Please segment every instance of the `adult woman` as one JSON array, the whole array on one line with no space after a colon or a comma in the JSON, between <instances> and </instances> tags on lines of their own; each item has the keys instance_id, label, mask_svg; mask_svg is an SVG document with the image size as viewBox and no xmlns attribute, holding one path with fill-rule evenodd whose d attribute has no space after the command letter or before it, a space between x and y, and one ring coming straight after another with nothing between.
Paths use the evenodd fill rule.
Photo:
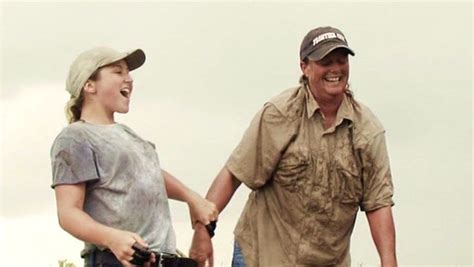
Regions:
<instances>
[{"instance_id":1,"label":"adult woman","mask_svg":"<svg viewBox=\"0 0 474 267\"><path fill-rule=\"evenodd\" d=\"M232 267L251 266L320 266L345 267L350 266L349 244L358 209L366 211L373 237L383 266L396 266L395 247L395 233L391 210L393 190L383 128L371 111L353 98L348 88L349 70L348 54L354 55L341 31L332 27L320 27L310 31L304 38L300 48L300 66L303 73L299 86L286 90L268 101L253 119L242 139L209 189L207 198L215 203L220 212L224 208L239 185L243 183L253 190L250 195L234 232L236 240ZM205 229L199 224L195 229L190 255L201 263L207 261L212 262L212 245Z\"/></svg>"}]
</instances>

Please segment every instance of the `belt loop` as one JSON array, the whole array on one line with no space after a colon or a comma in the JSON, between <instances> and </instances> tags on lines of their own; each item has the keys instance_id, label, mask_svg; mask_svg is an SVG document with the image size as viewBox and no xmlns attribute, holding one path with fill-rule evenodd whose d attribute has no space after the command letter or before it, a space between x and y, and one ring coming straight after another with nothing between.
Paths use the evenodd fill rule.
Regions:
<instances>
[{"instance_id":1,"label":"belt loop","mask_svg":"<svg viewBox=\"0 0 474 267\"><path fill-rule=\"evenodd\" d=\"M160 267L164 267L163 262L163 260L162 253L158 253L157 255L158 257L157 261L158 265L156 266Z\"/></svg>"},{"instance_id":2,"label":"belt loop","mask_svg":"<svg viewBox=\"0 0 474 267\"><path fill-rule=\"evenodd\" d=\"M92 250L85 255L84 256L85 267L96 267L95 262L96 257L95 250Z\"/></svg>"},{"instance_id":3,"label":"belt loop","mask_svg":"<svg viewBox=\"0 0 474 267\"><path fill-rule=\"evenodd\" d=\"M96 267L96 249L94 249L89 253L91 254L90 259L90 266L95 267Z\"/></svg>"}]
</instances>

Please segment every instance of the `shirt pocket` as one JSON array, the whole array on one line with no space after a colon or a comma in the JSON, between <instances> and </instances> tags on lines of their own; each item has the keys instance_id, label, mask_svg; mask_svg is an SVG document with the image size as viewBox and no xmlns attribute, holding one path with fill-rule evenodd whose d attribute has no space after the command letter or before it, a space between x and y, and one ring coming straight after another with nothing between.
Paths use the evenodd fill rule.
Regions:
<instances>
[{"instance_id":1,"label":"shirt pocket","mask_svg":"<svg viewBox=\"0 0 474 267\"><path fill-rule=\"evenodd\" d=\"M359 177L355 174L347 170L341 168L336 172L338 172L340 199L340 203L351 204L355 204L359 203L362 195L360 188L360 184Z\"/></svg>"},{"instance_id":2,"label":"shirt pocket","mask_svg":"<svg viewBox=\"0 0 474 267\"><path fill-rule=\"evenodd\" d=\"M361 201L362 197L362 189L361 172L359 168L357 162L355 153L349 152L344 158L344 160L336 160L335 166L337 175L336 180L336 186L335 190L341 203L348 204L357 204Z\"/></svg>"},{"instance_id":3,"label":"shirt pocket","mask_svg":"<svg viewBox=\"0 0 474 267\"><path fill-rule=\"evenodd\" d=\"M274 176L274 181L291 192L296 192L302 187L306 185L309 181L308 177L308 171L310 163L309 155L309 151L306 147L302 147L297 149L287 152L282 158L278 166Z\"/></svg>"}]
</instances>

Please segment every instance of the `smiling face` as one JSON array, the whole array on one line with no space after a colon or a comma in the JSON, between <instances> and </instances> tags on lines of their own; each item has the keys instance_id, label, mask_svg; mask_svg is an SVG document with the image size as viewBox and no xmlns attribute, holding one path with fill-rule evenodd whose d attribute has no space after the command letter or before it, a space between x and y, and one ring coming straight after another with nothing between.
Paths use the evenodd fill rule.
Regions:
<instances>
[{"instance_id":1,"label":"smiling face","mask_svg":"<svg viewBox=\"0 0 474 267\"><path fill-rule=\"evenodd\" d=\"M128 67L124 60L121 60L103 67L99 69L98 75L96 80L89 80L84 88L85 91L89 93L91 98L93 98L96 105L101 108L108 117L113 117L113 112L126 113L129 111L129 105L131 94L133 90L133 80L130 75Z\"/></svg>"},{"instance_id":2,"label":"smiling face","mask_svg":"<svg viewBox=\"0 0 474 267\"><path fill-rule=\"evenodd\" d=\"M349 74L349 69L348 52L344 49L336 49L331 52L322 59L317 61L308 60L307 62L301 62L301 68L305 76L307 77L310 89L317 100L319 99L324 100L340 99L344 94L345 89L348 82Z\"/></svg>"}]
</instances>

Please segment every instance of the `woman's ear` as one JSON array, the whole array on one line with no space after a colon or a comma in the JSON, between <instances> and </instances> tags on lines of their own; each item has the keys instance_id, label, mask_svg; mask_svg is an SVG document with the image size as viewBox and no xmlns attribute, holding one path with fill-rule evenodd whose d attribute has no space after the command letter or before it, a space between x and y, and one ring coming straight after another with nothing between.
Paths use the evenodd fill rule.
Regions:
<instances>
[{"instance_id":1,"label":"woman's ear","mask_svg":"<svg viewBox=\"0 0 474 267\"><path fill-rule=\"evenodd\" d=\"M303 62L305 61L300 61L300 67L304 76L306 73L305 74L305 70L307 66L307 63Z\"/></svg>"}]
</instances>

